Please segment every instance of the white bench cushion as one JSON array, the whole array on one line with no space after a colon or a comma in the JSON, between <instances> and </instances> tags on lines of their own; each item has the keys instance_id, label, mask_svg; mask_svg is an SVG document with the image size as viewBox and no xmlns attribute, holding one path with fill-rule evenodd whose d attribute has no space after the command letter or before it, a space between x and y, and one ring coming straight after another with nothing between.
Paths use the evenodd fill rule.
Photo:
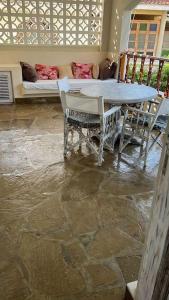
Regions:
<instances>
[{"instance_id":1,"label":"white bench cushion","mask_svg":"<svg viewBox=\"0 0 169 300\"><path fill-rule=\"evenodd\" d=\"M46 93L51 92L49 93L54 92L52 93L58 92L58 89L57 80L39 80L35 82L31 82L23 81L23 90L25 94L30 94L39 92L41 93L42 91ZM68 79L71 87L71 90L79 90L84 87L87 86L98 83L109 83L115 81L115 79L109 79L104 81L97 79Z\"/></svg>"}]
</instances>

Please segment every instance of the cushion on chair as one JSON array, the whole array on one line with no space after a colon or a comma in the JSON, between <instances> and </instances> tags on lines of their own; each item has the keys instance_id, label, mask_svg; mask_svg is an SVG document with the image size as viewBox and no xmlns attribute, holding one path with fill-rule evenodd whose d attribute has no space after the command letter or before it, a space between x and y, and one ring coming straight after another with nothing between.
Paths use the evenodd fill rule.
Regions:
<instances>
[{"instance_id":1,"label":"cushion on chair","mask_svg":"<svg viewBox=\"0 0 169 300\"><path fill-rule=\"evenodd\" d=\"M69 65L64 65L58 66L59 74L59 78L61 79L65 77L70 78L68 79L72 79L74 78L73 75L71 65L67 64Z\"/></svg>"},{"instance_id":2,"label":"cushion on chair","mask_svg":"<svg viewBox=\"0 0 169 300\"><path fill-rule=\"evenodd\" d=\"M75 79L92 79L92 70L93 64L85 64L77 63L73 62L72 65L72 71Z\"/></svg>"},{"instance_id":3,"label":"cushion on chair","mask_svg":"<svg viewBox=\"0 0 169 300\"><path fill-rule=\"evenodd\" d=\"M36 64L35 67L36 71L38 75L38 79L43 80L54 80L58 79L58 68L55 66L49 66L42 64Z\"/></svg>"},{"instance_id":4,"label":"cushion on chair","mask_svg":"<svg viewBox=\"0 0 169 300\"><path fill-rule=\"evenodd\" d=\"M22 76L24 81L35 82L39 79L38 78L35 68L33 67L29 64L25 62L20 62L20 63L22 70Z\"/></svg>"},{"instance_id":5,"label":"cushion on chair","mask_svg":"<svg viewBox=\"0 0 169 300\"><path fill-rule=\"evenodd\" d=\"M99 74L99 78L102 80L111 79L109 78L114 78L116 73L117 67L117 63L113 62L113 64L109 58L106 58L105 60L100 63L99 68L100 70Z\"/></svg>"},{"instance_id":6,"label":"cushion on chair","mask_svg":"<svg viewBox=\"0 0 169 300\"><path fill-rule=\"evenodd\" d=\"M100 120L99 116L95 115L93 115L85 113L76 113L73 115L68 117L68 123L74 126L79 126L83 128L99 128L100 126Z\"/></svg>"}]
</instances>

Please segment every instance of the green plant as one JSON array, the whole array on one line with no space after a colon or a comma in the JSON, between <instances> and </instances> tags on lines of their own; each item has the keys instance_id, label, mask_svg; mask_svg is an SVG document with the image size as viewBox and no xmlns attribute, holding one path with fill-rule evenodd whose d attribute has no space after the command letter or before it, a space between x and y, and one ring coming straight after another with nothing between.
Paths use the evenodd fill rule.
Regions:
<instances>
[{"instance_id":1,"label":"green plant","mask_svg":"<svg viewBox=\"0 0 169 300\"><path fill-rule=\"evenodd\" d=\"M167 81L169 77L169 63L168 63L166 64L165 64L162 71L161 82L160 90L164 92L166 90L167 82ZM151 88L152 87L157 88L157 81L158 67L153 71L150 83ZM140 65L137 65L136 70L135 82L139 82L140 72ZM143 80L142 82L146 84L148 75L148 67L144 70L143 75ZM132 65L130 65L128 76L131 80L132 74Z\"/></svg>"},{"instance_id":2,"label":"green plant","mask_svg":"<svg viewBox=\"0 0 169 300\"><path fill-rule=\"evenodd\" d=\"M169 58L169 50L162 50L161 56L167 58Z\"/></svg>"}]
</instances>

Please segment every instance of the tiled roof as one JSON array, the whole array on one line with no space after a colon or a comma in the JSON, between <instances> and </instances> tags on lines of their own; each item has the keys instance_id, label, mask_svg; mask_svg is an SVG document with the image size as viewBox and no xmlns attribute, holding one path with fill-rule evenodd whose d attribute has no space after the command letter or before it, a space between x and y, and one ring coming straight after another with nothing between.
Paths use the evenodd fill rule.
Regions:
<instances>
[{"instance_id":1,"label":"tiled roof","mask_svg":"<svg viewBox=\"0 0 169 300\"><path fill-rule=\"evenodd\" d=\"M141 3L147 4L162 5L169 5L169 0L142 0Z\"/></svg>"}]
</instances>

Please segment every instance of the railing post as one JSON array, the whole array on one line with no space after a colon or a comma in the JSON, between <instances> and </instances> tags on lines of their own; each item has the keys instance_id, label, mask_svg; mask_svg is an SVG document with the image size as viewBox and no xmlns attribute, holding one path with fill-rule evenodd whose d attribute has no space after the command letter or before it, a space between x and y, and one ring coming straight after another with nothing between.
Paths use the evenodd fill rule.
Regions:
<instances>
[{"instance_id":1,"label":"railing post","mask_svg":"<svg viewBox=\"0 0 169 300\"><path fill-rule=\"evenodd\" d=\"M141 62L140 73L139 80L139 84L142 84L144 72L144 67L146 56L145 55L141 57Z\"/></svg>"},{"instance_id":2,"label":"railing post","mask_svg":"<svg viewBox=\"0 0 169 300\"><path fill-rule=\"evenodd\" d=\"M150 84L151 79L152 75L152 72L155 59L156 58L152 57L150 59L149 68L147 82L147 86L151 85Z\"/></svg>"},{"instance_id":3,"label":"railing post","mask_svg":"<svg viewBox=\"0 0 169 300\"><path fill-rule=\"evenodd\" d=\"M126 84L128 81L128 74L129 70L130 58L130 54L127 53L127 62L126 66L125 79Z\"/></svg>"},{"instance_id":4,"label":"railing post","mask_svg":"<svg viewBox=\"0 0 169 300\"><path fill-rule=\"evenodd\" d=\"M160 91L161 81L162 71L164 64L165 60L164 59L160 59L159 62L159 69L157 75L157 87L158 93Z\"/></svg>"},{"instance_id":5,"label":"railing post","mask_svg":"<svg viewBox=\"0 0 169 300\"><path fill-rule=\"evenodd\" d=\"M139 57L136 55L135 54L133 59L134 61L132 70L132 74L131 83L134 83L135 82L136 70L137 58Z\"/></svg>"}]
</instances>

